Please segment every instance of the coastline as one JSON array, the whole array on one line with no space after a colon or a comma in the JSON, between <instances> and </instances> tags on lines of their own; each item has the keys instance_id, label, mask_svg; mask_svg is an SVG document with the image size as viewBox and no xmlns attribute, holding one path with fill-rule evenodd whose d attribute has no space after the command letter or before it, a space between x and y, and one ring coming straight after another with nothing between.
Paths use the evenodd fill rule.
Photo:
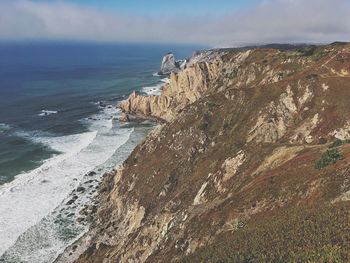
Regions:
<instances>
[{"instance_id":1,"label":"coastline","mask_svg":"<svg viewBox=\"0 0 350 263\"><path fill-rule=\"evenodd\" d=\"M101 203L101 194L107 190L104 182L118 171L124 162L135 149L146 137L152 131L157 127L155 122L147 122L151 119L147 119L145 124L139 123L127 123L124 125L131 125L136 131L132 133L129 139L129 142L126 149L119 148L115 154L116 155L120 155L119 161L114 165L115 167L103 174L96 188L96 194L90 197L88 201L79 212L83 219L78 221L89 227L68 246L55 257L54 263L65 263L74 262L80 254L86 250L91 245L91 241L94 236L94 227L97 208Z\"/></svg>"},{"instance_id":2,"label":"coastline","mask_svg":"<svg viewBox=\"0 0 350 263\"><path fill-rule=\"evenodd\" d=\"M97 209L96 208L103 203L103 193L110 190L108 185L112 177L122 168L123 164L134 150L142 144L150 134L160 128L167 121L159 117L143 114L139 112L133 112L127 111L120 106L127 100L123 100L114 106L122 111L122 115L118 118L119 122L123 125L135 127L142 125L142 123L146 123L146 125L150 125L148 130L144 134L144 135L137 140L136 138L130 138L130 141L135 140L131 151L124 159L111 170L103 174L96 190L97 190L96 195L92 196L88 202L79 213L84 215L85 219L89 226L86 230L61 252L57 256L53 263L72 263L78 260L79 256L85 252L91 246L96 234L96 221L95 223ZM163 86L170 83L168 76L170 75L157 75L162 83L153 88L159 88L159 91L151 90L147 94L147 90L144 88L140 91L146 93L146 97L157 97L161 95ZM135 90L130 96L137 93ZM154 93L159 93L159 95L154 95ZM126 118L123 114L124 114L128 117Z\"/></svg>"},{"instance_id":3,"label":"coastline","mask_svg":"<svg viewBox=\"0 0 350 263\"><path fill-rule=\"evenodd\" d=\"M171 82L164 87L159 97L131 95L124 104L126 111L160 117L167 121L150 132L146 137L132 152L119 169L104 178L99 193L100 204L94 217L94 222L88 235L79 242L72 259L76 263L125 262L205 262L228 261L239 262L253 258L262 263L266 257L272 260L286 258L293 262L302 258L305 262L313 258L322 249L321 259L347 258L349 232L339 232L348 225L349 211L348 188L341 188L347 181L350 144L349 120L338 120L328 125L334 108L348 114L350 110L348 102L349 90L348 74L350 70L349 43L317 47L311 54L308 48L282 51L268 48L227 51L211 51L197 59L185 69L171 75ZM338 236L336 244L324 237L325 228L327 237ZM336 153L332 162L327 162L329 153ZM312 249L300 253L305 245ZM324 67L324 63L332 65L331 69ZM313 222L317 227L310 226L310 216ZM287 233L291 240L285 239Z\"/></svg>"},{"instance_id":4,"label":"coastline","mask_svg":"<svg viewBox=\"0 0 350 263\"><path fill-rule=\"evenodd\" d=\"M31 262L47 262L71 240L79 236L86 226L85 216L79 213L80 209L88 199L96 193L96 186L104 172L113 170L116 163L122 163L138 143L145 138L145 130L150 130L160 119L146 118L134 123L119 123L118 118L120 111L112 105L124 98L132 91L131 87L145 94L159 93L159 87L167 81L166 76L153 76L154 69L159 67L159 60L164 51L150 50L145 61L145 55L131 50L131 59L124 58L124 49L118 45L111 50L116 54L120 53L123 57L106 57L104 51L98 65L93 58L83 61L88 64L94 62L90 67L74 67L76 60L68 58L64 65L51 73L55 78L46 83L37 82L33 88L38 86L44 94L58 93L47 101L34 100L22 107L27 109L25 117L11 110L12 115L21 117L27 126L22 127L9 119L3 119L0 129L2 138L7 136L8 141L49 152L50 156L44 155L31 167L22 170L18 166L19 173L13 172L16 178L9 176L4 181L6 185L1 188L7 191L0 194L2 202L0 208L2 215L0 222L1 242L1 260L12 262L26 261ZM113 151L123 144L129 145L122 154L124 159L119 160L119 156L114 156ZM40 74L44 74L43 67L39 69L33 67L33 78L40 80L40 76L35 75L36 71ZM112 62L109 67L101 66L105 58ZM65 80L66 76L62 75L63 69L72 79ZM75 95L69 100L65 100L66 93ZM59 99L66 101L63 105L57 106ZM85 91L85 85L89 85L89 93ZM51 89L45 90L46 85L52 85ZM66 84L60 88L60 80ZM85 79L87 69L89 78ZM183 55L187 51L178 51ZM97 51L94 56L101 56ZM23 85L28 83L23 78ZM104 164L99 164L112 157ZM115 67L120 68L115 73ZM93 47L86 47L87 51ZM50 60L50 65L55 63ZM128 133L132 133L131 139ZM94 73L90 71L95 68Z\"/></svg>"},{"instance_id":5,"label":"coastline","mask_svg":"<svg viewBox=\"0 0 350 263\"><path fill-rule=\"evenodd\" d=\"M156 124L133 149L133 150L117 168L105 173L100 182L98 187L96 196L90 202L95 208L106 203L106 195L112 190L111 186L111 182L116 174L122 173L123 165L135 150L144 146L146 141L155 140L166 124L173 118L180 113L183 108L193 100L197 100L203 91L203 81L206 83L204 89L209 88L211 82L215 81L215 73L208 78L206 71L212 71L211 66L216 70L220 61L220 57L226 53L219 50L199 51L195 52L190 60L183 64L181 69L165 74L157 75L164 84L158 85L159 93L152 90L144 95L134 91L124 100L115 105L122 111L122 115L118 118L121 123L141 123L145 121L150 121ZM90 226L83 235L78 238L61 253L55 259L54 263L73 263L77 261L81 255L93 247L99 249L95 245L98 228L97 215L97 209L92 209L87 206L83 210L90 210L89 218ZM198 80L193 83L185 83L188 87L185 91L185 96L188 96L187 103L183 104L178 101L168 102L164 105L159 106L162 108L161 114L157 113L151 108L144 109L144 103L136 100L139 98L146 101L146 107L151 107L160 99L173 97L179 90L179 86L183 84L182 80L178 81L179 77L188 78L190 75ZM175 113L169 117L166 113L174 106L177 108ZM189 70L185 70L187 65L189 65ZM205 65L203 68L197 65ZM143 88L141 92L146 92ZM178 108L176 104L181 104ZM195 67L194 72L191 68ZM183 100L182 96L179 100Z\"/></svg>"},{"instance_id":6,"label":"coastline","mask_svg":"<svg viewBox=\"0 0 350 263\"><path fill-rule=\"evenodd\" d=\"M124 160L113 169L111 171L104 173L97 188L97 194L90 199L90 200L79 213L84 215L88 220L89 226L83 234L76 239L61 252L57 256L53 263L72 263L78 260L79 256L85 252L92 244L93 239L96 235L96 223L94 220L96 216L97 208L103 201L103 193L112 189L107 190L110 179L121 169L123 165L122 163L127 160L131 153L130 154L124 158ZM163 92L163 88L172 82L169 78L171 74L157 74L155 75L160 78L161 83L153 87L145 87L140 91L147 95L139 95L139 91L133 91L126 100L119 102L115 107L121 110L122 114L118 119L122 124L134 126L135 125L139 125L145 122L151 122L151 127L139 141L140 142L134 144L133 151L144 142L149 134L158 129L168 121L160 117L142 113L138 111L133 112L125 109L122 105L132 96L135 95L143 97L156 98L161 96Z\"/></svg>"},{"instance_id":7,"label":"coastline","mask_svg":"<svg viewBox=\"0 0 350 263\"><path fill-rule=\"evenodd\" d=\"M114 167L122 163L128 156L136 146L146 135L154 127L154 123L148 122L129 124L120 124L124 130L133 130L125 141L121 142L118 134L112 135L119 141L112 145L118 148L104 165L98 166L91 170L86 170L86 173L80 178L74 179L75 185L71 192L67 193L59 204L50 212L38 221L35 221L34 225L21 234L14 244L10 246L0 258L0 262L2 260L17 261L17 256L25 255L27 259L38 262L35 258L35 254L29 255L30 251L24 247L27 242L44 231L44 233L50 235L49 239L45 238L33 249L46 249L42 246L46 246L50 249L44 257L58 257L53 254L56 250L61 252L60 246L66 247L66 242L73 238L73 241L81 236L87 229L91 222L91 217L96 208L97 203L95 197L98 186L105 175L104 171L109 172L113 171ZM18 180L27 181L23 176L5 186L5 187L16 186ZM47 182L51 181L46 175L45 179L35 178L35 181L43 181L42 185L47 187ZM60 238L65 238L62 240L54 241L56 234ZM58 244L45 243L50 241L50 239ZM29 185L33 184L33 178ZM55 158L64 158L59 156ZM18 190L18 186L14 189ZM18 249L22 250L19 253Z\"/></svg>"}]
</instances>

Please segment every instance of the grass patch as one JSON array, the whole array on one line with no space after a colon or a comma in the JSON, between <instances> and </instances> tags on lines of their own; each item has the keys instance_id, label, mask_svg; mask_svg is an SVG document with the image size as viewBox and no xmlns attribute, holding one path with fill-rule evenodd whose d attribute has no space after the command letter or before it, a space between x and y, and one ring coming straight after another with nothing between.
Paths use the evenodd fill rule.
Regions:
<instances>
[{"instance_id":1,"label":"grass patch","mask_svg":"<svg viewBox=\"0 0 350 263\"><path fill-rule=\"evenodd\" d=\"M334 206L328 205L321 207L297 208L293 208L286 210L280 210L269 216L258 216L250 221L247 225L239 229L235 232L226 233L219 236L213 244L199 249L194 253L181 259L179 262L186 263L200 262L211 263L242 262L246 263L261 262L335 262L349 262L348 253L350 245L350 232L349 226L350 206L348 202Z\"/></svg>"}]
</instances>

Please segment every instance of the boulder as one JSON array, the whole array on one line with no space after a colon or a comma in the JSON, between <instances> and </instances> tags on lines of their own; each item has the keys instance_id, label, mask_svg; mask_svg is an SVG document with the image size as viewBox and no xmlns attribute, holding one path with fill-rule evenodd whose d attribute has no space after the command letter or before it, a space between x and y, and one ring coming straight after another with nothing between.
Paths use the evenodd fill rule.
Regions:
<instances>
[{"instance_id":1,"label":"boulder","mask_svg":"<svg viewBox=\"0 0 350 263\"><path fill-rule=\"evenodd\" d=\"M84 176L92 176L96 175L96 172L92 171L91 171Z\"/></svg>"},{"instance_id":2,"label":"boulder","mask_svg":"<svg viewBox=\"0 0 350 263\"><path fill-rule=\"evenodd\" d=\"M77 192L84 192L86 189L83 187L81 186L77 188Z\"/></svg>"}]
</instances>

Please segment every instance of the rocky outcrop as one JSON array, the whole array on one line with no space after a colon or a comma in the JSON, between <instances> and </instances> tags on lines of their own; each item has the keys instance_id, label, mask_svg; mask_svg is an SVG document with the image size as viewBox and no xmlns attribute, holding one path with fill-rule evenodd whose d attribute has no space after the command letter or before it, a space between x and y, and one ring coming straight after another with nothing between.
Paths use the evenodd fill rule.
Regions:
<instances>
[{"instance_id":1,"label":"rocky outcrop","mask_svg":"<svg viewBox=\"0 0 350 263\"><path fill-rule=\"evenodd\" d=\"M122 122L129 122L130 120L129 116L125 113L122 113L120 117L119 116L119 121Z\"/></svg>"},{"instance_id":2,"label":"rocky outcrop","mask_svg":"<svg viewBox=\"0 0 350 263\"><path fill-rule=\"evenodd\" d=\"M141 117L147 117L164 118L165 114L166 115L170 113L167 111L171 104L172 98L167 96L144 96L140 95L136 92L133 92L126 101L124 101L119 104L119 108L123 110L124 112L133 114L138 115Z\"/></svg>"},{"instance_id":3,"label":"rocky outcrop","mask_svg":"<svg viewBox=\"0 0 350 263\"><path fill-rule=\"evenodd\" d=\"M164 57L161 64L161 68L159 72L160 75L167 75L171 73L179 70L179 68L176 63L174 55L171 53L169 53L164 56Z\"/></svg>"},{"instance_id":4,"label":"rocky outcrop","mask_svg":"<svg viewBox=\"0 0 350 263\"><path fill-rule=\"evenodd\" d=\"M76 262L80 263L109 262L273 262L282 260L288 262L347 262L350 236L348 222L350 208L349 197L350 187L349 178L350 144L335 139L348 139L350 118L350 83L347 76L336 74L345 70L350 71L349 45L318 47L313 53L306 55L304 50L289 50L257 49L240 51L202 52L189 62L186 69L171 75L171 82L164 88L161 96L142 96L134 93L122 106L125 111L162 118L168 121L155 129L133 152L118 171L107 176L100 187L100 206L92 228L90 245ZM320 159L323 166L321 170L314 165Z\"/></svg>"},{"instance_id":5,"label":"rocky outcrop","mask_svg":"<svg viewBox=\"0 0 350 263\"><path fill-rule=\"evenodd\" d=\"M169 75L174 72L176 73L185 68L186 64L186 60L175 60L174 54L173 53L169 53L164 56L162 61L160 71L157 73L160 75Z\"/></svg>"},{"instance_id":6,"label":"rocky outcrop","mask_svg":"<svg viewBox=\"0 0 350 263\"><path fill-rule=\"evenodd\" d=\"M172 72L170 76L170 83L164 85L160 96L143 96L133 92L126 101L121 102L119 106L124 112L138 115L153 117L169 121L188 104L192 103L201 97L216 80L221 72L222 61L219 53L213 52L210 59L207 57L197 60L195 56L192 60L196 61L194 62L190 61L185 69L176 73Z\"/></svg>"},{"instance_id":7,"label":"rocky outcrop","mask_svg":"<svg viewBox=\"0 0 350 263\"><path fill-rule=\"evenodd\" d=\"M312 63L306 59L299 58L294 61L290 59L286 62L282 57L279 63L283 63L283 67L269 64L255 61L257 51L253 50L231 52L216 50L210 50L208 51L196 52L186 64L186 68L177 72L172 72L170 76L170 82L164 85L160 96L142 96L136 93L132 93L127 100L118 105L124 112L139 115L158 118L166 121L170 121L188 105L193 103L199 99L210 89L217 90L229 86L237 88L247 88L254 85L265 85L278 82L282 80L295 71L295 64L305 67ZM276 50L263 50L258 52L260 52L267 56L278 56L280 52ZM294 64L289 70L285 64Z\"/></svg>"}]
</instances>

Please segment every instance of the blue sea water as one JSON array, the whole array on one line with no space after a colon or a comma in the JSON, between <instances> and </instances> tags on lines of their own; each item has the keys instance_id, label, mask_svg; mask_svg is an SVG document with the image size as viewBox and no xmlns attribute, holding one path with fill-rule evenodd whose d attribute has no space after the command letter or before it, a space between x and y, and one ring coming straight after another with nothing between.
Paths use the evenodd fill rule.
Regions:
<instances>
[{"instance_id":1,"label":"blue sea water","mask_svg":"<svg viewBox=\"0 0 350 263\"><path fill-rule=\"evenodd\" d=\"M103 173L121 163L152 126L152 124L128 125L119 123L116 119L120 113L114 106L123 99L133 90L153 92L151 87L159 87L163 80L153 74L158 71L162 57L166 53L172 50L178 58L187 58L199 47L143 44L62 43L0 43L0 262L51 262L68 245L86 230L87 225L76 223L79 209L89 202ZM72 205L65 205L76 194L76 187L83 184L90 189L79 195ZM87 178L86 174L91 171L97 173Z\"/></svg>"}]
</instances>

